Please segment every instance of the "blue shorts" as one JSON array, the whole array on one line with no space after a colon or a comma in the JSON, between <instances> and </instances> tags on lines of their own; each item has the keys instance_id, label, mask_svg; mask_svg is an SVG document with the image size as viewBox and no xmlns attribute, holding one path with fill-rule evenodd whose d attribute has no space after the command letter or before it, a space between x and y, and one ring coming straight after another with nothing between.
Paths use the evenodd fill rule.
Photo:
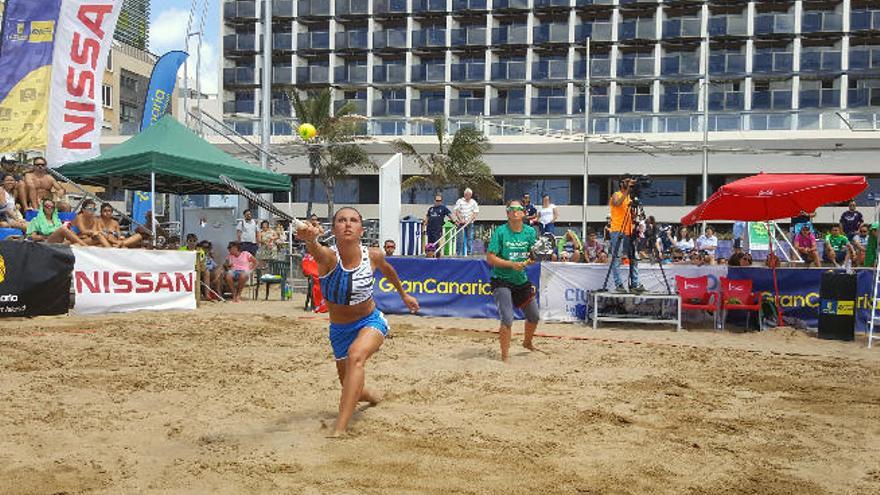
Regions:
<instances>
[{"instance_id":1,"label":"blue shorts","mask_svg":"<svg viewBox=\"0 0 880 495\"><path fill-rule=\"evenodd\" d=\"M239 270L232 270L231 273L233 280L236 281L243 277L249 277L250 272L249 271Z\"/></svg>"},{"instance_id":2,"label":"blue shorts","mask_svg":"<svg viewBox=\"0 0 880 495\"><path fill-rule=\"evenodd\" d=\"M373 312L357 321L345 324L330 324L329 335L334 354L336 360L342 360L348 357L349 348L358 336L361 329L369 327L374 329L380 333L384 338L387 334L389 328L387 321L382 312L375 308Z\"/></svg>"}]
</instances>

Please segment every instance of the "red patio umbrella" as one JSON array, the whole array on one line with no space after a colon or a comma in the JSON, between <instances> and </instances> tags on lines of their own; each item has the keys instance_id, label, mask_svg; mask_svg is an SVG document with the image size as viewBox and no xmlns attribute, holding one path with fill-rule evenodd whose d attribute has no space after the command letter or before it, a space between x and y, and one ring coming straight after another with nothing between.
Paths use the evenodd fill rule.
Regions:
<instances>
[{"instance_id":1,"label":"red patio umbrella","mask_svg":"<svg viewBox=\"0 0 880 495\"><path fill-rule=\"evenodd\" d=\"M762 173L723 185L709 198L681 219L682 224L687 225L709 220L768 221L797 216L803 212L812 212L824 204L845 201L853 198L867 188L867 182L864 176L811 174L768 174ZM779 292L775 264L772 269L779 324L782 324L782 311L779 305ZM774 250L772 232L770 238L771 254Z\"/></svg>"}]
</instances>

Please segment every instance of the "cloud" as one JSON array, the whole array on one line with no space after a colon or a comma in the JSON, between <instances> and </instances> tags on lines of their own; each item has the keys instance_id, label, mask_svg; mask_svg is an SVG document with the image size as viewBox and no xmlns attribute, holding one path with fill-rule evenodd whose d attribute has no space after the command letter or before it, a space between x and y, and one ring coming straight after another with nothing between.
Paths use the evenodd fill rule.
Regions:
<instances>
[{"instance_id":1,"label":"cloud","mask_svg":"<svg viewBox=\"0 0 880 495\"><path fill-rule=\"evenodd\" d=\"M150 50L157 55L161 55L171 50L184 49L189 11L177 8L171 8L161 12L151 21L150 32ZM198 37L190 37L187 51L190 55L189 60L190 84L194 86L194 77L197 60L197 52L201 54L201 65L200 76L202 91L209 94L218 92L219 72L219 53L216 45L216 41L205 37L202 41L201 51L198 50ZM178 77L183 77L182 67Z\"/></svg>"}]
</instances>

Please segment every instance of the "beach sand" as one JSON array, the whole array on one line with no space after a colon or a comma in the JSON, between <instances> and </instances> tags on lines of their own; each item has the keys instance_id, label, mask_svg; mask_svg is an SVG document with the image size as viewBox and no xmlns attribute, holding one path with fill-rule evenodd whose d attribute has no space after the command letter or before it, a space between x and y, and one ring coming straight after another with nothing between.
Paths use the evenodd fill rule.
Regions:
<instances>
[{"instance_id":1,"label":"beach sand","mask_svg":"<svg viewBox=\"0 0 880 495\"><path fill-rule=\"evenodd\" d=\"M301 303L249 301L241 304L208 304L193 312L0 320L0 494L99 493L506 494L761 494L880 493L880 349L867 350L863 344L823 341L800 331L781 329L758 333L699 331L675 332L668 327L594 330L577 325L543 324L539 331L560 337L536 339L540 352L526 353L516 335L510 365L499 363L495 320L390 316L392 332L379 353L367 365L367 386L385 392L385 401L356 413L348 439L326 439L335 418L340 390L327 337L326 316L302 312Z\"/></svg>"}]
</instances>

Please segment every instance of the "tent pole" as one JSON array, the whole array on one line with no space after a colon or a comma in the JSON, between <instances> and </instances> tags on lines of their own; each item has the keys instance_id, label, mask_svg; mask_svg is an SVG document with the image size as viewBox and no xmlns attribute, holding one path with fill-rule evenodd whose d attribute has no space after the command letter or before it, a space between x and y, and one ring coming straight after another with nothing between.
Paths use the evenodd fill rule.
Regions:
<instances>
[{"instance_id":1,"label":"tent pole","mask_svg":"<svg viewBox=\"0 0 880 495\"><path fill-rule=\"evenodd\" d=\"M783 324L783 313L780 304L779 288L777 274L778 257L777 262L773 263L772 270L775 298L775 304L777 312L777 327L782 326ZM769 254L775 257L775 248L774 243L775 235L769 235ZM771 222L767 221L767 232L769 233L776 234L771 229Z\"/></svg>"},{"instance_id":2,"label":"tent pole","mask_svg":"<svg viewBox=\"0 0 880 495\"><path fill-rule=\"evenodd\" d=\"M158 234L158 230L156 227L158 223L157 220L157 214L155 210L155 172L151 172L151 193L150 197L151 207L151 223L150 228L153 232L151 239L152 247L155 248L156 246L156 238Z\"/></svg>"},{"instance_id":3,"label":"tent pole","mask_svg":"<svg viewBox=\"0 0 880 495\"><path fill-rule=\"evenodd\" d=\"M287 283L289 284L292 279L293 275L294 266L293 253L293 233L294 227L293 222L290 222L288 228L288 260L289 264L288 279ZM293 217L292 204L292 191L288 190L288 214Z\"/></svg>"}]
</instances>

